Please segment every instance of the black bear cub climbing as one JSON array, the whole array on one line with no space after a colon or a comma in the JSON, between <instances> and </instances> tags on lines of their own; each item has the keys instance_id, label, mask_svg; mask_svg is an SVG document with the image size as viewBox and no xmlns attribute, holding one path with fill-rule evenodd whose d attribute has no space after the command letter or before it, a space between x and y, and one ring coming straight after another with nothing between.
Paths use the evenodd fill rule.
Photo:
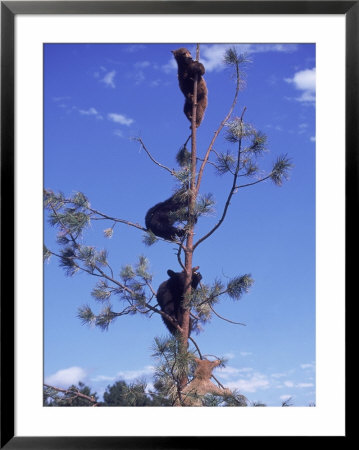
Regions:
<instances>
[{"instance_id":1,"label":"black bear cub climbing","mask_svg":"<svg viewBox=\"0 0 359 450\"><path fill-rule=\"evenodd\" d=\"M170 278L162 283L161 284L158 289L157 296L157 300L161 310L173 318L178 325L182 326L184 310L182 305L184 293L186 289L185 282L186 275L184 271L180 272L175 272L168 269L167 273ZM202 275L196 271L200 268L198 266L192 269L192 280L191 285L192 289L196 289L202 278ZM162 318L166 326L172 335L176 334L177 329L171 321L163 317Z\"/></svg>"},{"instance_id":2,"label":"black bear cub climbing","mask_svg":"<svg viewBox=\"0 0 359 450\"><path fill-rule=\"evenodd\" d=\"M197 100L196 123L196 128L201 124L208 101L207 98L207 88L206 83L202 76L204 75L205 71L203 64L193 60L190 52L185 48L180 48L172 52L178 64L178 79L180 88L185 97L184 113L190 122L192 121L193 96L195 75L197 74Z\"/></svg>"},{"instance_id":3,"label":"black bear cub climbing","mask_svg":"<svg viewBox=\"0 0 359 450\"><path fill-rule=\"evenodd\" d=\"M145 222L147 229L157 236L169 240L175 240L184 236L185 230L174 226L174 223L179 221L179 215L181 215L181 211L188 207L188 198L185 191L181 190L172 195L173 196L166 200L157 204L148 210L145 218ZM185 215L185 210L183 214Z\"/></svg>"}]
</instances>

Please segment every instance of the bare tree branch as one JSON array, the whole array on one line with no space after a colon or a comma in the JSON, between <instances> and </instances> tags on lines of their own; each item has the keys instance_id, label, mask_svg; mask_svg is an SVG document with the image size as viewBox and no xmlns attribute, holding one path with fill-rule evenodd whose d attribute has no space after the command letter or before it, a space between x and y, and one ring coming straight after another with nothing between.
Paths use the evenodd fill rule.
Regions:
<instances>
[{"instance_id":1,"label":"bare tree branch","mask_svg":"<svg viewBox=\"0 0 359 450\"><path fill-rule=\"evenodd\" d=\"M155 160L151 154L146 147L142 139L143 138L135 138L133 139L137 141L140 143L142 147L153 162L160 167L166 170L172 175L174 175L175 171L174 170L169 168Z\"/></svg>"},{"instance_id":2,"label":"bare tree branch","mask_svg":"<svg viewBox=\"0 0 359 450\"><path fill-rule=\"evenodd\" d=\"M194 339L190 336L189 337L189 338L195 346L201 360L202 358L203 360L203 357L200 350L198 345Z\"/></svg>"},{"instance_id":3,"label":"bare tree branch","mask_svg":"<svg viewBox=\"0 0 359 450\"><path fill-rule=\"evenodd\" d=\"M215 315L221 319L226 321L230 323L236 324L244 326L246 326L246 324L233 321L225 318L217 313L209 303L209 306L212 311Z\"/></svg>"},{"instance_id":4,"label":"bare tree branch","mask_svg":"<svg viewBox=\"0 0 359 450\"><path fill-rule=\"evenodd\" d=\"M82 398L90 402L94 407L99 405L99 404L95 399L94 397L83 394L77 389L72 388L68 389L64 389L50 385L46 384L44 384L45 387L60 392L67 394L74 394L74 398Z\"/></svg>"},{"instance_id":5,"label":"bare tree branch","mask_svg":"<svg viewBox=\"0 0 359 450\"><path fill-rule=\"evenodd\" d=\"M196 194L198 194L204 170L208 160L210 153L217 138L226 123L229 119L233 111L236 104L240 88L240 77L239 68L237 64L236 69L236 88L234 98L231 106L229 111L215 132L213 137L208 148L200 168L197 179L196 188Z\"/></svg>"},{"instance_id":6,"label":"bare tree branch","mask_svg":"<svg viewBox=\"0 0 359 450\"><path fill-rule=\"evenodd\" d=\"M220 226L223 222L226 216L232 197L236 190L236 186L238 175L240 168L240 162L241 142L241 138L238 143L238 155L236 169L234 173L233 181L232 186L230 191L221 217L217 224L204 236L197 241L193 248L194 249L202 242L213 234ZM241 124L243 121L243 117L247 107L244 107L240 120Z\"/></svg>"}]
</instances>

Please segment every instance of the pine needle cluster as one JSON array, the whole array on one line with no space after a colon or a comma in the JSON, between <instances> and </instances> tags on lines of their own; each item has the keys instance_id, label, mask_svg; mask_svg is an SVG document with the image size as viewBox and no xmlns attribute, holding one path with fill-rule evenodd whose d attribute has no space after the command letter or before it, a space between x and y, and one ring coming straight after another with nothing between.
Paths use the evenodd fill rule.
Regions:
<instances>
[{"instance_id":1,"label":"pine needle cluster","mask_svg":"<svg viewBox=\"0 0 359 450\"><path fill-rule=\"evenodd\" d=\"M163 396L170 399L174 403L179 396L179 390L180 382L183 377L193 377L195 365L194 363L195 355L191 350L187 351L183 351L182 345L179 338L175 336L168 338L162 338L156 337L154 341L153 351L152 355L157 361L154 378L154 388Z\"/></svg>"}]
</instances>

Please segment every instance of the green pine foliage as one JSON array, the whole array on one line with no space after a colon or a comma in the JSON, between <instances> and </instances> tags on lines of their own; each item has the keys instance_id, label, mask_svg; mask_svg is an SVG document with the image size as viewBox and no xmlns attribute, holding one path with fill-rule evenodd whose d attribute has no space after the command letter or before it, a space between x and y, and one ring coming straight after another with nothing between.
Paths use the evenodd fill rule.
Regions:
<instances>
[{"instance_id":1,"label":"green pine foliage","mask_svg":"<svg viewBox=\"0 0 359 450\"><path fill-rule=\"evenodd\" d=\"M183 376L187 377L194 374L194 361L195 355L192 350L182 351L180 339L175 336L168 338L162 338L156 337L154 341L153 352L152 356L156 359L156 365L154 377L154 387L161 396L170 400L172 405L178 397L178 387Z\"/></svg>"},{"instance_id":2,"label":"green pine foliage","mask_svg":"<svg viewBox=\"0 0 359 450\"><path fill-rule=\"evenodd\" d=\"M293 165L291 162L290 158L287 157L287 155L282 155L277 158L277 159L273 166L271 177L272 181L278 186L282 186L284 180L288 180L289 178L289 172L291 168L292 170Z\"/></svg>"},{"instance_id":3,"label":"green pine foliage","mask_svg":"<svg viewBox=\"0 0 359 450\"><path fill-rule=\"evenodd\" d=\"M186 146L182 146L178 152L176 156L176 160L178 164L181 168L187 167L187 168L191 166L191 153L187 148Z\"/></svg>"},{"instance_id":4,"label":"green pine foliage","mask_svg":"<svg viewBox=\"0 0 359 450\"><path fill-rule=\"evenodd\" d=\"M230 298L237 300L241 298L243 294L248 292L250 287L253 285L254 281L249 274L244 274L246 275L238 276L230 280L227 285L226 292Z\"/></svg>"},{"instance_id":5,"label":"green pine foliage","mask_svg":"<svg viewBox=\"0 0 359 450\"><path fill-rule=\"evenodd\" d=\"M83 272L95 277L96 282L90 294L96 303L97 312L86 304L78 308L78 317L82 323L106 331L117 318L127 315L142 314L149 317L154 313L161 313L152 284L153 278L147 258L141 254L135 264L125 264L119 269L111 268L109 251L86 244L86 232L95 220L107 220L111 225L103 230L104 238L113 238L115 224L120 223L134 226L144 232L143 241L146 246L151 246L160 239L140 225L114 218L93 209L87 197L82 192L76 192L67 198L62 192L56 193L50 190L44 190L44 203L49 224L57 230L57 252L44 246L44 261L48 261L51 256L55 256L66 275L71 276ZM210 146L206 157L219 176L227 175L233 182L221 216L215 227L195 243L194 248L214 233L224 220L233 195L243 188L270 179L279 187L288 179L292 164L287 155L279 156L268 173L260 170L260 159L267 151L267 137L250 123L244 121L245 107L240 117L232 117L233 107L219 129L224 126L226 140L231 148L224 151L216 150ZM179 396L179 387L184 379L192 380L195 367L194 357L201 353L194 339L190 337L196 348L183 350L182 337L178 334L169 338L156 338L153 356L157 362L154 378L154 390L148 393L145 383L140 381L130 384L120 381L108 387L104 395L104 406L139 406L172 405ZM183 203L183 208L172 213L172 218L177 226L186 232L184 237L173 244L178 246L177 257L183 269L182 257L186 250L186 237L200 218L214 214L215 199L212 193L198 194L195 199L194 210L190 209L192 194L189 186L193 186L191 153L187 147L188 139L176 154L178 169L174 170L162 165L151 156L140 138L135 138L142 146L153 162L169 172L177 184L176 194ZM250 274L234 276L225 282L218 279L209 284L204 279L197 288L184 296L183 307L190 309L192 330L199 333L214 315L226 320L216 312L217 303L226 298L239 301L255 282ZM81 383L77 387L73 386L64 394L49 390L44 393L45 403L49 406L85 406L86 400L74 395L82 390L92 396L91 389ZM233 69L237 83L234 107L239 89L243 84L245 75L242 70L250 60L232 47L226 52L224 63ZM236 391L230 397L207 395L202 399L205 406L247 406L247 400ZM206 160L198 157L196 162L205 164ZM196 176L200 176L196 166Z\"/></svg>"}]
</instances>

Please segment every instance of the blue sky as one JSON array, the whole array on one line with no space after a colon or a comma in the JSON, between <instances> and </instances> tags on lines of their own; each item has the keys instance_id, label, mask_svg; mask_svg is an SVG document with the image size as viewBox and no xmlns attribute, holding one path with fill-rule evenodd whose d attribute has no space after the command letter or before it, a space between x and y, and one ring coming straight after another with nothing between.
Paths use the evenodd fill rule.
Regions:
<instances>
[{"instance_id":1,"label":"blue sky","mask_svg":"<svg viewBox=\"0 0 359 450\"><path fill-rule=\"evenodd\" d=\"M315 401L315 44L235 44L240 52L246 52L252 62L247 65L245 82L234 115L240 115L246 105L245 119L267 135L269 152L260 161L263 171L268 170L279 155L287 153L294 165L290 178L280 189L269 181L241 190L233 198L223 226L199 247L194 256L194 264L199 266L205 283L212 283L215 279L250 273L256 282L238 303L224 298L217 309L218 313L233 320L246 323L245 327L231 324L214 317L201 334L194 336L203 353L228 357L227 368L216 370L216 375L226 387L237 388L251 401L263 401L269 406L276 406L290 396L296 406L306 406ZM175 155L189 134L189 123L182 111L184 100L178 86L176 66L170 50L186 46L194 55L195 44L47 44L44 48L44 187L70 195L78 190L86 194L94 208L110 215L144 225L146 210L170 196L176 184L169 173L154 165L132 137L141 137L154 158L170 168L176 168ZM53 257L44 267L44 373L46 382L62 387L82 380L101 395L107 385L121 379L128 381L145 376L150 383L154 362L151 356L154 336L165 336L166 331L159 317L126 316L115 321L106 332L84 326L76 316L78 307L87 304L99 310L90 293L96 281L84 273L67 279ZM111 239L105 238L103 230L113 224L97 222L85 233L84 242L108 249L111 265L119 270L124 265L134 263L142 253L149 259L155 288L167 278L166 269L180 270L172 244L162 242L148 248L142 243L142 231L118 224ZM206 68L205 78L208 88L208 108L197 135L199 155L203 155L216 129L229 110L236 86L230 72L221 64L226 45L201 44L201 59ZM200 219L196 229L196 237L200 237L213 227L222 211L232 180L228 177L219 177L207 166L201 188L202 193L212 192L216 201L214 214ZM44 222L45 245L56 250L55 231ZM221 134L214 147L224 152L231 147Z\"/></svg>"}]
</instances>

